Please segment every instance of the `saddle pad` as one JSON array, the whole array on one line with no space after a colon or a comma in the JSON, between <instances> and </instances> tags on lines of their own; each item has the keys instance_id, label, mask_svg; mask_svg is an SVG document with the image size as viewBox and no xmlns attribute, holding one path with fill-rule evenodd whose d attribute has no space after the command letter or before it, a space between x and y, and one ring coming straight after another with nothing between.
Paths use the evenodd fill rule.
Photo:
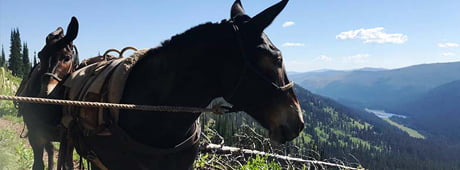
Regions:
<instances>
[{"instance_id":1,"label":"saddle pad","mask_svg":"<svg viewBox=\"0 0 460 170\"><path fill-rule=\"evenodd\" d=\"M145 53L148 49L144 49L136 52L129 57L123 58L119 58L107 61L103 61L91 64L78 70L69 76L64 83L66 89L65 98L70 100L89 101L102 102L119 103L123 92L125 83L131 69L135 64ZM100 108L89 108L70 106L66 106L64 109L64 114L62 122L67 128L72 118L73 120L72 114L79 117L82 121L84 127L91 130L98 129L98 126L104 123L103 116L104 109ZM116 123L118 120L118 109L109 109Z\"/></svg>"},{"instance_id":2,"label":"saddle pad","mask_svg":"<svg viewBox=\"0 0 460 170\"><path fill-rule=\"evenodd\" d=\"M117 58L111 55L107 55L105 56L97 56L85 59L82 61L81 62L76 68L78 71L81 68L85 67L91 64L100 62L105 61L109 61Z\"/></svg>"},{"instance_id":3,"label":"saddle pad","mask_svg":"<svg viewBox=\"0 0 460 170\"><path fill-rule=\"evenodd\" d=\"M123 94L125 83L132 68L135 64L138 61L143 57L148 50L149 49L142 49L137 51L117 66L117 67L114 71L107 84L107 90L111 93L108 93L107 98L107 102L112 103L119 103ZM119 122L118 121L119 110L111 108L110 111L113 116L115 122Z\"/></svg>"}]
</instances>

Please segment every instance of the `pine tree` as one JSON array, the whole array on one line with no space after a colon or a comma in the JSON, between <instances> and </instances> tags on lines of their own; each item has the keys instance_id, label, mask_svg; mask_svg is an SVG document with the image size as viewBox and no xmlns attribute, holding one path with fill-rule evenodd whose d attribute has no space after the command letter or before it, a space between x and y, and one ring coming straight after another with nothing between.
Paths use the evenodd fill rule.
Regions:
<instances>
[{"instance_id":1,"label":"pine tree","mask_svg":"<svg viewBox=\"0 0 460 170\"><path fill-rule=\"evenodd\" d=\"M38 64L36 59L38 58L36 58L37 54L35 50L34 53L33 66L34 66Z\"/></svg>"},{"instance_id":2,"label":"pine tree","mask_svg":"<svg viewBox=\"0 0 460 170\"><path fill-rule=\"evenodd\" d=\"M12 71L13 75L17 76L21 76L23 75L22 71L22 65L21 44L19 31L17 28L11 31L11 39L10 37L11 43L10 50L10 54L8 62L8 68Z\"/></svg>"},{"instance_id":3,"label":"pine tree","mask_svg":"<svg viewBox=\"0 0 460 170\"><path fill-rule=\"evenodd\" d=\"M2 49L0 59L0 67L6 67L6 62L4 50L3 45L2 43Z\"/></svg>"},{"instance_id":4,"label":"pine tree","mask_svg":"<svg viewBox=\"0 0 460 170\"><path fill-rule=\"evenodd\" d=\"M26 77L30 71L31 69L31 65L29 57L28 48L27 43L23 43L23 48L22 59L22 63L23 77Z\"/></svg>"}]
</instances>

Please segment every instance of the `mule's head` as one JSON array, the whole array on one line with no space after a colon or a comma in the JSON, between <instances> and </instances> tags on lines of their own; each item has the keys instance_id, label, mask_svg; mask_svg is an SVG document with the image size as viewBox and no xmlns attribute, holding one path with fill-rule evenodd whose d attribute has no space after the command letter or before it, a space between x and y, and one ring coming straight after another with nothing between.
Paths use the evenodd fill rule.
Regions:
<instances>
[{"instance_id":1,"label":"mule's head","mask_svg":"<svg viewBox=\"0 0 460 170\"><path fill-rule=\"evenodd\" d=\"M68 75L73 72L74 68L78 65L78 52L73 44L73 40L77 37L78 31L78 22L76 18L72 17L70 24L68 26L65 36L63 30L60 26L53 32L48 35L46 39L46 44L43 48L38 54L40 61L40 69L44 73L42 79L42 83L41 87L40 96L48 96L61 81Z\"/></svg>"},{"instance_id":2,"label":"mule's head","mask_svg":"<svg viewBox=\"0 0 460 170\"><path fill-rule=\"evenodd\" d=\"M287 4L287 0L285 0L265 10L252 18L246 15L239 0L233 4L231 11L231 20L234 28L239 50L240 56L244 64L240 69L239 77L233 85L227 98L238 109L243 110L252 116L263 126L269 130L271 139L277 142L283 143L291 140L298 136L304 125L302 113L297 98L292 89L293 83L288 80L284 67L282 55L280 51L269 39L263 31L268 26Z\"/></svg>"}]
</instances>

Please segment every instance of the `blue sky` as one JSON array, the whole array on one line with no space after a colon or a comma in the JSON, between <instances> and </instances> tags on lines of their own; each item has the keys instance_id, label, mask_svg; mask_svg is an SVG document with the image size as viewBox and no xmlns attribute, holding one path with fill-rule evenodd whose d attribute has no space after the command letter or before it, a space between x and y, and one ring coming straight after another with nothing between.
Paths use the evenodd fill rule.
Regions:
<instances>
[{"instance_id":1,"label":"blue sky","mask_svg":"<svg viewBox=\"0 0 460 170\"><path fill-rule=\"evenodd\" d=\"M270 27L265 31L277 47L282 50L287 70L301 72L322 69L353 69L365 67L397 68L416 64L460 61L460 1L455 0L331 0L290 0L289 4ZM82 58L94 56L110 48L122 48L126 46L135 46L139 48L149 48L158 46L162 41L193 26L206 22L218 22L229 17L229 10L233 1L198 0L190 1L180 0L156 1L116 1L95 0L91 1L45 0L35 1L13 0L0 0L0 41L8 56L9 50L11 28L19 28L22 40L28 42L31 58L34 51L39 51L44 44L46 35L60 26L66 29L71 17L76 15L80 24L80 31L75 43L78 47ZM252 16L279 1L273 0L241 0L247 13Z\"/></svg>"}]
</instances>

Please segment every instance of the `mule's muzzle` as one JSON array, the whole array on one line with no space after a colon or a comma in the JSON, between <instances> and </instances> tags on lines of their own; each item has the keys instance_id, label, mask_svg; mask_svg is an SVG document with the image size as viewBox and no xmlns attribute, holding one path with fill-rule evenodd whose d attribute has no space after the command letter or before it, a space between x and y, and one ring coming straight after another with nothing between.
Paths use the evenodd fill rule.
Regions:
<instances>
[{"instance_id":1,"label":"mule's muzzle","mask_svg":"<svg viewBox=\"0 0 460 170\"><path fill-rule=\"evenodd\" d=\"M272 140L279 143L284 143L288 141L290 141L297 137L304 128L304 124L303 115L298 105L291 105L289 109L288 110L287 108L283 114L284 116L279 124L273 128L270 129L270 136L271 140Z\"/></svg>"},{"instance_id":2,"label":"mule's muzzle","mask_svg":"<svg viewBox=\"0 0 460 170\"><path fill-rule=\"evenodd\" d=\"M302 123L297 123L293 126L285 126L283 125L278 127L278 128L271 130L270 131L270 139L275 142L280 143L284 143L288 141L290 141L297 137L303 129L304 128L304 124Z\"/></svg>"},{"instance_id":3,"label":"mule's muzzle","mask_svg":"<svg viewBox=\"0 0 460 170\"><path fill-rule=\"evenodd\" d=\"M43 77L42 78L42 85L41 96L45 97L50 95L56 87L56 86L63 80L56 75L57 74L48 73L44 73Z\"/></svg>"},{"instance_id":4,"label":"mule's muzzle","mask_svg":"<svg viewBox=\"0 0 460 170\"><path fill-rule=\"evenodd\" d=\"M284 136L284 138L288 141L292 140L299 135L302 130L304 129L304 125L303 122L298 122L293 125L289 126L282 126L280 127L283 132Z\"/></svg>"}]
</instances>

